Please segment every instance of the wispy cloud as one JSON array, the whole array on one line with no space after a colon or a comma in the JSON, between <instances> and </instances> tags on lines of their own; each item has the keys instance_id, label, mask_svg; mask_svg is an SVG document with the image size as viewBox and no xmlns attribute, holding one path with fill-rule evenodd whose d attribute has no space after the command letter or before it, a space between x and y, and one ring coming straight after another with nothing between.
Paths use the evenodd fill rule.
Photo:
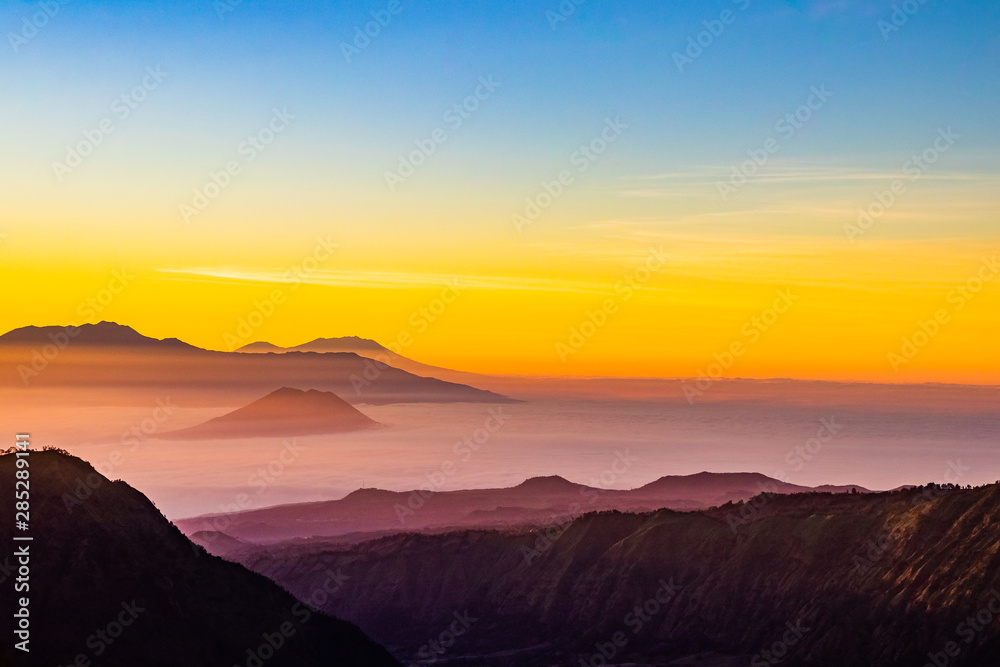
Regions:
<instances>
[{"instance_id":1,"label":"wispy cloud","mask_svg":"<svg viewBox=\"0 0 1000 667\"><path fill-rule=\"evenodd\" d=\"M739 219L746 211L699 215L675 220L647 219L608 219L574 227L578 234L589 230L600 236L601 244L554 243L547 248L553 255L581 258L589 262L612 259L618 261L633 255L638 247L661 246L669 250L670 261L665 273L670 284L682 292L691 279L702 281L817 288L888 294L905 292L937 295L946 291L997 244L991 239L969 238L956 233L955 237L896 235L867 240L863 247L851 247L846 244L840 223L824 233L800 231L801 225L777 227L765 234L742 225L730 228L726 234L718 234L719 228L692 223ZM816 209L815 214L835 217L844 211L852 221L853 211L835 208L830 210ZM783 211L754 211L756 218L765 213L774 216Z\"/></svg>"},{"instance_id":2,"label":"wispy cloud","mask_svg":"<svg viewBox=\"0 0 1000 667\"><path fill-rule=\"evenodd\" d=\"M163 280L214 282L229 284L305 284L366 289L412 289L439 288L456 282L464 288L508 291L512 290L563 293L606 294L613 291L614 284L595 282L510 276L459 275L452 274L354 271L312 271L306 277L284 269L250 269L231 267L168 267L157 269ZM657 287L649 286L648 290L657 292Z\"/></svg>"},{"instance_id":3,"label":"wispy cloud","mask_svg":"<svg viewBox=\"0 0 1000 667\"><path fill-rule=\"evenodd\" d=\"M698 196L689 189L695 187L715 187L718 182L727 182L734 164L713 166L698 166L683 172L666 172L634 176L627 179L631 183L617 191L619 195L625 197L656 197L673 198ZM763 170L752 177L752 181L757 184L826 184L833 185L863 182L878 182L901 177L901 168L889 169L860 169L848 167L780 164L776 163L769 167L770 171ZM924 173L921 177L924 181L955 182L963 184L1000 182L1000 173L977 171L947 171L938 169Z\"/></svg>"}]
</instances>

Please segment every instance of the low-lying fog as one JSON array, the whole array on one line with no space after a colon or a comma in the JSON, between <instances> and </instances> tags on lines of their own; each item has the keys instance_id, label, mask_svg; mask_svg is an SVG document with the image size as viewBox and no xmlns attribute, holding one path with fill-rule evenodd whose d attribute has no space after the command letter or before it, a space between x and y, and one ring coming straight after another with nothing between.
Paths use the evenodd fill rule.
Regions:
<instances>
[{"instance_id":1,"label":"low-lying fog","mask_svg":"<svg viewBox=\"0 0 1000 667\"><path fill-rule=\"evenodd\" d=\"M99 407L68 407L65 398L49 402L12 396L1 413L9 432L31 430L34 446L56 445L87 460L112 479L121 478L150 497L169 518L306 501L336 499L362 486L405 491L422 486L441 490L512 486L531 476L557 474L576 482L612 488L633 488L672 473L755 471L805 485L856 483L876 490L930 481L979 484L1000 479L997 440L1000 429L1000 405L942 409L960 389L943 387L906 406L823 399L814 405L793 390L796 400L770 397L762 401L696 401L693 405L675 395L667 399L557 397L523 393L527 402L497 406L481 404L405 404L357 407L385 426L373 431L283 440L272 438L187 442L155 440L155 433L191 426L235 408L186 407L172 399L157 407L103 407L101 398L88 391L87 400Z\"/></svg>"}]
</instances>

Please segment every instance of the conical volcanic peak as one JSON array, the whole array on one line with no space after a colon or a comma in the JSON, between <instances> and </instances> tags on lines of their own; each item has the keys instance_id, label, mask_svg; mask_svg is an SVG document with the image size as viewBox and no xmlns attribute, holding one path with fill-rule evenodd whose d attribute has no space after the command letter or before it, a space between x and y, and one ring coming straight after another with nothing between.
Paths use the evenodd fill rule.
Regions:
<instances>
[{"instance_id":1,"label":"conical volcanic peak","mask_svg":"<svg viewBox=\"0 0 1000 667\"><path fill-rule=\"evenodd\" d=\"M230 439L260 437L290 437L351 432L375 427L379 425L332 392L313 390L305 391L289 387L283 387L241 408L193 427L164 434L161 438L174 440L219 439Z\"/></svg>"}]
</instances>

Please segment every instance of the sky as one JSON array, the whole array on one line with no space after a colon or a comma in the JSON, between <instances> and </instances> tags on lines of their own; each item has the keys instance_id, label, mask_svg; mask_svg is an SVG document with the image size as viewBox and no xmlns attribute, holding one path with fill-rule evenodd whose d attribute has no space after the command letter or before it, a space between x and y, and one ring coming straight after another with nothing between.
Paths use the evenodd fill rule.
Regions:
<instances>
[{"instance_id":1,"label":"sky","mask_svg":"<svg viewBox=\"0 0 1000 667\"><path fill-rule=\"evenodd\" d=\"M473 371L556 375L782 377L891 382L996 383L1000 373L1000 269L995 262L1000 246L1000 4L990 1L748 0L717 2L377 2L169 2L0 2L0 319L0 328L113 320L155 337L174 337L224 351L259 339L290 346L318 337L357 335L375 339L418 361Z\"/></svg>"}]
</instances>

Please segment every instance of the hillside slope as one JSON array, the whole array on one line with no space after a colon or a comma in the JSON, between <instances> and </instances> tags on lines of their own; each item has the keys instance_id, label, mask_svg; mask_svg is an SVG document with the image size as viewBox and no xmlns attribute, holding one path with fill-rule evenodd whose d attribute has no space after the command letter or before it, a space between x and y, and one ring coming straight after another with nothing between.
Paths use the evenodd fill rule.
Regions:
<instances>
[{"instance_id":1,"label":"hillside slope","mask_svg":"<svg viewBox=\"0 0 1000 667\"><path fill-rule=\"evenodd\" d=\"M349 576L344 595L330 601L324 609L354 621L401 657L417 656L427 637L435 637L457 612L479 619L449 655L449 664L502 665L603 664L590 659L621 631L611 664L629 663L664 665L683 656L706 653L718 659L689 664L774 664L779 654L783 665L922 665L941 655L952 665L992 665L1000 658L1000 623L975 625L1000 613L1000 486L935 492L924 496L919 490L880 494L839 494L761 495L752 501L703 512L680 513L667 510L646 514L592 513L563 526L528 532L465 531L441 535L398 535L351 546L318 546L306 542L245 551L236 556L249 567L273 578L299 596L310 589L319 573L331 568Z\"/></svg>"},{"instance_id":2,"label":"hillside slope","mask_svg":"<svg viewBox=\"0 0 1000 667\"><path fill-rule=\"evenodd\" d=\"M30 576L30 597L30 654L5 646L15 665L70 665L80 656L103 667L153 667L245 665L269 653L268 667L397 665L389 655L354 626L309 609L272 582L237 565L211 556L188 541L143 495L123 482L110 482L81 459L53 451L30 453L30 530L16 533L33 537L31 542L12 542L13 502L0 502L0 537L6 558L9 545L28 545ZM0 587L0 608L4 609L4 643L13 635L14 586L8 582ZM304 598L316 602L339 593L340 579L327 577ZM0 455L0 481L11 494L15 475L15 454Z\"/></svg>"}]
</instances>

